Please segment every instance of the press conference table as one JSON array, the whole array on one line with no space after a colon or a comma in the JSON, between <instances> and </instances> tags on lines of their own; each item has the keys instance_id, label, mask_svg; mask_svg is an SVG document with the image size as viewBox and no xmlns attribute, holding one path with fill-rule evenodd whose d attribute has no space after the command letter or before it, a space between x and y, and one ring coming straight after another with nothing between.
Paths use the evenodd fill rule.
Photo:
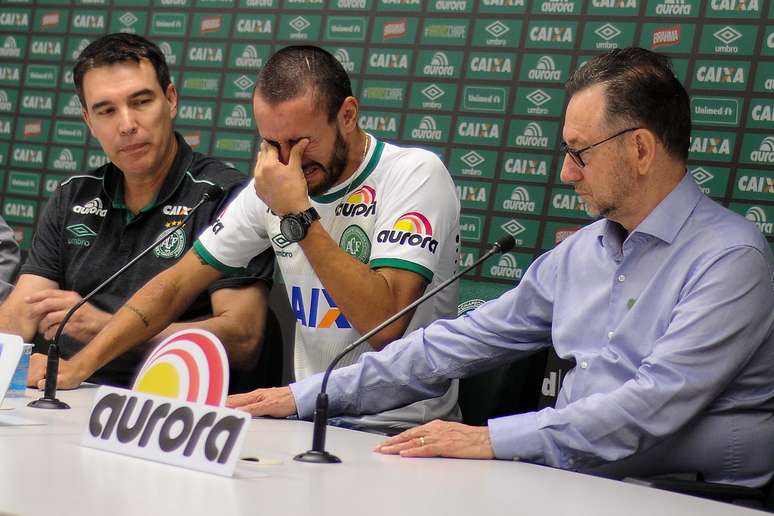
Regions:
<instances>
[{"instance_id":1,"label":"press conference table","mask_svg":"<svg viewBox=\"0 0 774 516\"><path fill-rule=\"evenodd\" d=\"M712 516L759 515L763 513L729 505L520 462L441 459L406 459L372 453L373 447L382 440L381 436L329 427L327 447L344 461L336 465L303 464L292 460L293 455L310 448L312 423L286 420L252 419L241 456L258 456L265 464L241 461L234 477L228 478L137 459L79 446L96 388L83 387L77 390L60 392L58 397L71 405L72 410L52 411L27 408L24 403L40 395L28 389L26 399L5 400L0 417L15 416L46 423L34 426L0 426L0 514L41 515L217 515L244 514L279 515L444 515L487 516L499 514L625 516L703 515Z\"/></svg>"}]
</instances>

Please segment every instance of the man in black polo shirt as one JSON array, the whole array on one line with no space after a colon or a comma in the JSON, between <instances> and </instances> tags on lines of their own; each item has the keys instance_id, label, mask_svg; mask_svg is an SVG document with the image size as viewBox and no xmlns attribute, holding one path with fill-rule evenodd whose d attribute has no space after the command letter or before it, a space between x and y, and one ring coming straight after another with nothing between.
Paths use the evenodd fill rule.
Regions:
<instances>
[{"instance_id":1,"label":"man in black polo shirt","mask_svg":"<svg viewBox=\"0 0 774 516\"><path fill-rule=\"evenodd\" d=\"M75 313L66 326L60 348L65 360L81 350L105 326L112 314L147 281L182 258L201 231L210 225L227 200L247 179L237 171L212 158L194 152L172 128L177 109L177 94L159 47L143 38L128 34L110 34L95 41L82 52L74 67L74 82L83 107L83 116L94 137L99 141L110 162L91 173L67 178L52 196L40 220L29 255L14 291L0 308L0 331L18 333L28 342L37 334L51 339L65 314L76 302L149 245L165 230L179 224L211 184L218 184L227 191L222 202L204 204L185 227L176 232ZM232 367L252 369L258 357L265 328L267 299L273 271L273 255L263 253L244 270L218 280L185 310L177 309L178 321L160 332L154 341L185 327L208 329L224 341ZM96 371L87 371L91 382L128 386L148 346L141 346L117 357ZM44 376L45 355L33 354L28 381L32 387Z\"/></svg>"}]
</instances>

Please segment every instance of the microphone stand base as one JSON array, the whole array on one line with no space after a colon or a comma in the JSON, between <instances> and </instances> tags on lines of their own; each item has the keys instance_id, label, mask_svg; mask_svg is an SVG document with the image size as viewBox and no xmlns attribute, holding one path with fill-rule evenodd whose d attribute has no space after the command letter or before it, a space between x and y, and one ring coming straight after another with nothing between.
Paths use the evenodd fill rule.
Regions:
<instances>
[{"instance_id":1,"label":"microphone stand base","mask_svg":"<svg viewBox=\"0 0 774 516\"><path fill-rule=\"evenodd\" d=\"M64 402L61 401L56 398L48 398L44 397L33 401L26 405L33 408L46 409L70 409L70 406Z\"/></svg>"},{"instance_id":2,"label":"microphone stand base","mask_svg":"<svg viewBox=\"0 0 774 516\"><path fill-rule=\"evenodd\" d=\"M341 460L337 457L325 451L321 451L309 450L309 451L299 454L294 457L294 460L302 462L313 463L332 464L337 463L341 463Z\"/></svg>"}]
</instances>

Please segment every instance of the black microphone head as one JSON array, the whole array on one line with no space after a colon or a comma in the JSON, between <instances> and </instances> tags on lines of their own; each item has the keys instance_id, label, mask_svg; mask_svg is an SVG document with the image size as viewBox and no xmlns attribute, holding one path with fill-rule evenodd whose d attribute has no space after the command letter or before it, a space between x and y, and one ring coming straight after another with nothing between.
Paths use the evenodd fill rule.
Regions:
<instances>
[{"instance_id":1,"label":"black microphone head","mask_svg":"<svg viewBox=\"0 0 774 516\"><path fill-rule=\"evenodd\" d=\"M224 194L224 189L220 186L216 184L211 184L207 189L204 194L208 201L216 201L220 199Z\"/></svg>"},{"instance_id":2,"label":"black microphone head","mask_svg":"<svg viewBox=\"0 0 774 516\"><path fill-rule=\"evenodd\" d=\"M511 234L506 234L497 240L493 245L498 247L500 253L505 253L511 251L515 246L515 239Z\"/></svg>"}]
</instances>

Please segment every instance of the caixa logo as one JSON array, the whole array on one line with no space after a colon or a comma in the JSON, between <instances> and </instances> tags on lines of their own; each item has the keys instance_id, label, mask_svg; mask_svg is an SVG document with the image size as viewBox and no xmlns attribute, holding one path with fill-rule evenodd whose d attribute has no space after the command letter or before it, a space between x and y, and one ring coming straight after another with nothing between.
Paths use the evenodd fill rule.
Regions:
<instances>
[{"instance_id":1,"label":"caixa logo","mask_svg":"<svg viewBox=\"0 0 774 516\"><path fill-rule=\"evenodd\" d=\"M376 211L376 193L374 189L368 186L363 186L348 196L345 202L338 205L335 210L336 216L354 217L361 216L366 217L375 215Z\"/></svg>"},{"instance_id":2,"label":"caixa logo","mask_svg":"<svg viewBox=\"0 0 774 516\"><path fill-rule=\"evenodd\" d=\"M79 205L73 206L72 211L79 214L86 215L96 215L100 217L105 217L107 212L103 207L101 199L97 197L85 203L84 205L80 206Z\"/></svg>"},{"instance_id":3,"label":"caixa logo","mask_svg":"<svg viewBox=\"0 0 774 516\"><path fill-rule=\"evenodd\" d=\"M377 242L382 243L394 243L400 245L406 245L428 249L431 253L435 254L438 245L438 241L432 238L432 229L429 220L422 214L418 212L407 212L397 219L392 229L380 231L377 236Z\"/></svg>"},{"instance_id":4,"label":"caixa logo","mask_svg":"<svg viewBox=\"0 0 774 516\"><path fill-rule=\"evenodd\" d=\"M304 292L300 286L292 286L291 291L291 306L297 320L301 326L313 328L329 328L333 327L345 329L351 328L351 326L328 292L323 288L312 288L309 297L305 299ZM321 306L324 303L328 305L327 310Z\"/></svg>"}]
</instances>

